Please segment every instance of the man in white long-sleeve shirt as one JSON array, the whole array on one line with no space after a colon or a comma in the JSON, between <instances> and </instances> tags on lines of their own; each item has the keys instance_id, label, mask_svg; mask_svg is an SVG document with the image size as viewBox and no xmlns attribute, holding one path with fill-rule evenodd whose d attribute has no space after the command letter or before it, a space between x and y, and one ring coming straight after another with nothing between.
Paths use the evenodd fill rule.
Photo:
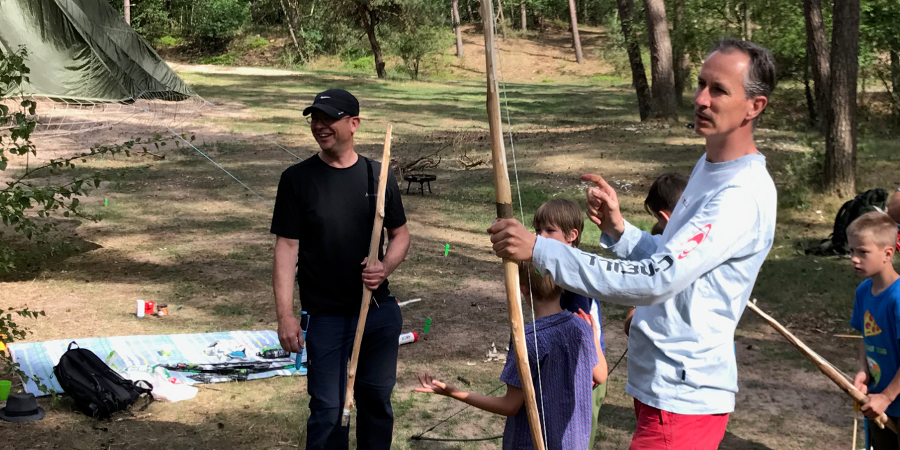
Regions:
<instances>
[{"instance_id":1,"label":"man in white long-sleeve shirt","mask_svg":"<svg viewBox=\"0 0 900 450\"><path fill-rule=\"evenodd\" d=\"M715 449L723 437L729 414L734 410L734 394L738 391L733 332L744 310L760 268L772 246L776 217L776 188L754 143L753 131L775 85L774 59L768 51L753 43L729 39L718 42L700 69L694 103L696 132L706 139L706 153L695 165L688 184L661 237L642 232L622 218L615 191L598 175L583 176L598 185L588 190L588 216L604 232L600 243L622 259L605 259L531 234L519 223L510 219L498 221L489 230L496 255L516 260L533 260L538 270L568 290L604 301L637 306L629 339L628 383L625 391L634 397L638 422L630 449Z\"/></svg>"}]
</instances>

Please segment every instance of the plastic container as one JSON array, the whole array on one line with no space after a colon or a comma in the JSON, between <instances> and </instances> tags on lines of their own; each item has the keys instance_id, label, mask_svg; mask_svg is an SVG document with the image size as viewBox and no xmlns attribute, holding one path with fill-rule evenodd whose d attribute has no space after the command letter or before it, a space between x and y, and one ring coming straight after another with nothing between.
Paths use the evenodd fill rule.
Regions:
<instances>
[{"instance_id":1,"label":"plastic container","mask_svg":"<svg viewBox=\"0 0 900 450\"><path fill-rule=\"evenodd\" d=\"M145 315L154 315L155 313L154 307L155 305L153 301L146 301L144 302L145 308Z\"/></svg>"},{"instance_id":2,"label":"plastic container","mask_svg":"<svg viewBox=\"0 0 900 450\"><path fill-rule=\"evenodd\" d=\"M157 305L157 315L160 317L165 317L169 315L168 312L168 308L167 310L168 305L164 303Z\"/></svg>"},{"instance_id":3,"label":"plastic container","mask_svg":"<svg viewBox=\"0 0 900 450\"><path fill-rule=\"evenodd\" d=\"M10 393L11 389L11 381L7 380L0 380L0 401L6 401Z\"/></svg>"},{"instance_id":4,"label":"plastic container","mask_svg":"<svg viewBox=\"0 0 900 450\"><path fill-rule=\"evenodd\" d=\"M136 314L137 318L144 318L146 310L144 300L140 299L136 300L137 304L136 305Z\"/></svg>"},{"instance_id":5,"label":"plastic container","mask_svg":"<svg viewBox=\"0 0 900 450\"><path fill-rule=\"evenodd\" d=\"M408 332L410 333L401 334L399 338L399 345L403 345L405 344L417 342L418 338L418 334L415 332Z\"/></svg>"}]
</instances>

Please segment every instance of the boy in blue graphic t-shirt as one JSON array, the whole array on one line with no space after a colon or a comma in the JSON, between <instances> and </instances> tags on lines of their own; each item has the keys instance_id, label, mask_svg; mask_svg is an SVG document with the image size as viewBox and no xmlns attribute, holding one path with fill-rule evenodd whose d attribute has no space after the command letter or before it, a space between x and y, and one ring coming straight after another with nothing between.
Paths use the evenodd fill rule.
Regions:
<instances>
[{"instance_id":1,"label":"boy in blue graphic t-shirt","mask_svg":"<svg viewBox=\"0 0 900 450\"><path fill-rule=\"evenodd\" d=\"M892 258L895 252L896 228L895 221L882 212L871 212L860 217L851 223L847 230L852 262L858 275L868 278L858 286L850 325L864 334L860 350L859 371L854 380L854 387L869 395L870 401L861 408L866 417L873 419L884 413L897 424L900 419L900 401L896 401L900 390L900 321L900 275L893 269ZM898 449L898 436L889 430L869 427L869 440L875 450Z\"/></svg>"}]
</instances>

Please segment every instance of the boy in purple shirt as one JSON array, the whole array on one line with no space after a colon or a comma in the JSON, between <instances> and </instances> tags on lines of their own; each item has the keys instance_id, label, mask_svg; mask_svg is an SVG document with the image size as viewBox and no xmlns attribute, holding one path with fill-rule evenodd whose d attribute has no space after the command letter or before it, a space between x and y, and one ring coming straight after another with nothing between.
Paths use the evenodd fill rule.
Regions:
<instances>
[{"instance_id":1,"label":"boy in purple shirt","mask_svg":"<svg viewBox=\"0 0 900 450\"><path fill-rule=\"evenodd\" d=\"M519 269L523 298L532 300L536 320L525 327L529 361L545 438L548 450L588 448L591 429L591 395L592 381L606 375L598 368L596 349L598 342L587 314L582 315L585 320L561 308L559 300L562 289L554 284L550 277L537 274L532 262L520 263ZM508 417L503 436L503 449L532 449L533 445L524 404L524 395L516 367L513 350L510 350L500 380L507 384L507 393L500 398L466 391L434 379L426 373L418 378L422 386L415 392L434 393L451 397L481 409ZM535 331L537 339L535 350Z\"/></svg>"},{"instance_id":2,"label":"boy in purple shirt","mask_svg":"<svg viewBox=\"0 0 900 450\"><path fill-rule=\"evenodd\" d=\"M571 247L578 248L582 235L584 226L583 213L579 205L573 201L566 199L553 199L544 203L536 210L532 223L537 235L559 241ZM600 305L596 300L564 289L560 298L560 305L562 309L576 314L580 311L586 312L593 318L594 332L599 337L597 346L598 358L598 366L604 375L593 387L592 394L592 421L589 448L593 448L599 421L599 412L606 396L607 390L607 362L605 356L605 346L603 330L601 326L602 316Z\"/></svg>"}]
</instances>

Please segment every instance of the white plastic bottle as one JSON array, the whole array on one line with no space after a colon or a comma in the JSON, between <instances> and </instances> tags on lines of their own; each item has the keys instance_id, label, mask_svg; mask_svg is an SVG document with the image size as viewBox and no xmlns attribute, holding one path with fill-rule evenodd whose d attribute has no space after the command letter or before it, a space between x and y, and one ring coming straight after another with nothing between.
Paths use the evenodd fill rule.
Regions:
<instances>
[{"instance_id":1,"label":"white plastic bottle","mask_svg":"<svg viewBox=\"0 0 900 450\"><path fill-rule=\"evenodd\" d=\"M140 299L136 300L137 305L136 314L137 318L144 318L145 316L145 304L144 300Z\"/></svg>"},{"instance_id":2,"label":"white plastic bottle","mask_svg":"<svg viewBox=\"0 0 900 450\"><path fill-rule=\"evenodd\" d=\"M415 332L408 332L410 333L401 334L399 338L399 345L403 345L405 344L417 342L418 338L418 334Z\"/></svg>"}]
</instances>

